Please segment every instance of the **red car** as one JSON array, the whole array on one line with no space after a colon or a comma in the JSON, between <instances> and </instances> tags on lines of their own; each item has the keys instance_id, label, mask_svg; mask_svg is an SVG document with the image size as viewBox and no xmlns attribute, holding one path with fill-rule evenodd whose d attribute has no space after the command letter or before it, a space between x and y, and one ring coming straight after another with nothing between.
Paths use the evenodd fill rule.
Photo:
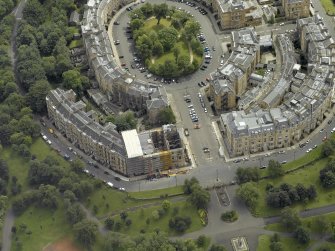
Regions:
<instances>
[{"instance_id":1,"label":"red car","mask_svg":"<svg viewBox=\"0 0 335 251\"><path fill-rule=\"evenodd\" d=\"M126 66L126 63L122 63L121 66Z\"/></svg>"}]
</instances>

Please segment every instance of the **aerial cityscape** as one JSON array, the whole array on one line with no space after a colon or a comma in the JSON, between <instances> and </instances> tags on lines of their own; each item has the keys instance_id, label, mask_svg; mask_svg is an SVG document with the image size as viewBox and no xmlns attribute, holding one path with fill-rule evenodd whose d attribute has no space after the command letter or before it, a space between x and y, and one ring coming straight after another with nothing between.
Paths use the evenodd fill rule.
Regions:
<instances>
[{"instance_id":1,"label":"aerial cityscape","mask_svg":"<svg viewBox=\"0 0 335 251\"><path fill-rule=\"evenodd\" d=\"M217 251L335 251L335 84L335 1L330 0L39 0L0 0L0 251L129 251L136 250Z\"/></svg>"}]
</instances>

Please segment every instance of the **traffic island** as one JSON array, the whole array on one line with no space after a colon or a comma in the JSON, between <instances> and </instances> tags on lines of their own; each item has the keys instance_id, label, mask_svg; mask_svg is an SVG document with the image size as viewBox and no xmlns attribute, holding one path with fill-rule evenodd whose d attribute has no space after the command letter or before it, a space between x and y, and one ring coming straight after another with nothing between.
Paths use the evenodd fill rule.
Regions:
<instances>
[{"instance_id":1,"label":"traffic island","mask_svg":"<svg viewBox=\"0 0 335 251\"><path fill-rule=\"evenodd\" d=\"M249 251L249 249L246 238L244 237L238 237L231 239L231 243L233 247L233 250L236 251Z\"/></svg>"}]
</instances>

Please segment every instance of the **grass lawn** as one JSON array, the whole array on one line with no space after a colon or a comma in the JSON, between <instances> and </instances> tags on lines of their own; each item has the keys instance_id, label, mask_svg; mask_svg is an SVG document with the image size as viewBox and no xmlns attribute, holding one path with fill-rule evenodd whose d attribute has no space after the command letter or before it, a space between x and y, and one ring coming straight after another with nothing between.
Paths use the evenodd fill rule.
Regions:
<instances>
[{"instance_id":1,"label":"grass lawn","mask_svg":"<svg viewBox=\"0 0 335 251\"><path fill-rule=\"evenodd\" d=\"M183 187L181 186L176 186L174 187L161 189L144 191L138 192L131 192L129 193L130 197L137 199L142 199L159 198L160 196L182 194L183 192Z\"/></svg>"},{"instance_id":2,"label":"grass lawn","mask_svg":"<svg viewBox=\"0 0 335 251\"><path fill-rule=\"evenodd\" d=\"M147 232L151 232L158 228L163 231L170 235L178 235L175 231L170 230L169 226L168 226L170 218L172 217L172 212L174 207L179 207L179 213L176 215L183 216L188 216L192 219L192 223L189 229L187 229L187 232L192 232L201 229L202 225L200 221L197 210L186 202L182 200L182 202L171 203L171 207L167 214L163 216L158 220L154 220L152 216L152 212L157 209L161 209L161 206L156 206L148 208L142 209L137 210L133 212L128 212L128 218L132 220L132 224L128 227L124 225L121 228L120 232L129 235L134 235L139 234L141 229L143 229ZM121 221L120 216L118 215L114 217L116 221ZM150 219L150 223L148 226L145 222L148 217Z\"/></svg>"},{"instance_id":3,"label":"grass lawn","mask_svg":"<svg viewBox=\"0 0 335 251\"><path fill-rule=\"evenodd\" d=\"M80 38L80 40L72 40L69 46L69 49L71 49L83 46L83 42Z\"/></svg>"},{"instance_id":4,"label":"grass lawn","mask_svg":"<svg viewBox=\"0 0 335 251\"><path fill-rule=\"evenodd\" d=\"M155 58L155 65L164 64L164 62L168 60L173 61L175 61L176 60L174 54L172 50L170 52L166 53L165 53L161 56L159 58ZM180 41L175 44L175 47L179 48L180 54L179 56L185 55L190 56L189 50L187 45L185 42L181 41ZM201 62L200 60L199 62Z\"/></svg>"},{"instance_id":5,"label":"grass lawn","mask_svg":"<svg viewBox=\"0 0 335 251\"><path fill-rule=\"evenodd\" d=\"M150 200L135 200L128 197L127 193L116 190L106 186L103 187L94 191L87 199L85 204L89 209L93 211L94 205L96 205L98 209L96 216L99 217L104 217L109 215L112 213L118 213L128 208L134 207L157 202L162 201L162 199Z\"/></svg>"},{"instance_id":6,"label":"grass lawn","mask_svg":"<svg viewBox=\"0 0 335 251\"><path fill-rule=\"evenodd\" d=\"M307 164L316 159L318 159L321 153L321 145L314 149L309 153L305 153L304 156L300 157L300 158L282 165L284 170L287 171L293 170ZM264 177L268 175L268 170L266 169L262 169L261 171L260 169L261 175L261 177Z\"/></svg>"},{"instance_id":7,"label":"grass lawn","mask_svg":"<svg viewBox=\"0 0 335 251\"><path fill-rule=\"evenodd\" d=\"M12 246L11 250L14 251L20 250L21 251L30 251L34 250L38 251L43 249L47 245L65 236L69 236L71 233L71 228L66 219L62 205L59 205L59 208L53 212L48 209L43 209L32 207L28 208L24 213L15 220L15 225L17 228L17 234L13 235ZM17 248L15 238L18 237L18 239L22 244L22 249ZM24 232L20 230L20 224L24 224L28 227ZM32 234L26 234L30 230Z\"/></svg>"},{"instance_id":8,"label":"grass lawn","mask_svg":"<svg viewBox=\"0 0 335 251\"><path fill-rule=\"evenodd\" d=\"M73 34L79 34L80 32L79 28L77 27L72 26L68 27L68 28L72 35Z\"/></svg>"},{"instance_id":9,"label":"grass lawn","mask_svg":"<svg viewBox=\"0 0 335 251\"><path fill-rule=\"evenodd\" d=\"M302 245L296 242L296 240L292 238L282 237L281 238L281 242L283 245L283 250L290 251L292 250L297 251L305 251L308 247L309 246L313 244L313 241L306 245ZM270 240L271 236L267 235L260 235L258 239L258 244L257 251L271 251L270 248Z\"/></svg>"},{"instance_id":10,"label":"grass lawn","mask_svg":"<svg viewBox=\"0 0 335 251\"><path fill-rule=\"evenodd\" d=\"M321 217L319 216L312 216L314 217L310 217L302 218L302 225L307 228L313 233L319 233L319 229L317 221L316 220ZM279 223L273 223L275 224L270 224L265 227L265 229L278 232L287 232L287 229L284 227ZM330 223L335 222L335 212L331 212L333 213L330 213L322 215L326 220L326 221Z\"/></svg>"},{"instance_id":11,"label":"grass lawn","mask_svg":"<svg viewBox=\"0 0 335 251\"><path fill-rule=\"evenodd\" d=\"M20 156L10 148L4 148L0 155L0 158L4 159L7 163L9 168L9 173L11 177L16 176L18 180L18 183L22 185L22 191L28 190L28 183L27 179L29 167L29 160L25 159ZM62 166L68 166L69 164L64 159L59 156L57 152L53 150L40 138L37 138L33 143L30 148L31 153L37 157L37 159L43 160L48 155L55 157L59 161Z\"/></svg>"},{"instance_id":12,"label":"grass lawn","mask_svg":"<svg viewBox=\"0 0 335 251\"><path fill-rule=\"evenodd\" d=\"M335 6L332 0L321 0L321 4L322 2L323 7L328 15L334 15L335 13Z\"/></svg>"},{"instance_id":13,"label":"grass lawn","mask_svg":"<svg viewBox=\"0 0 335 251\"><path fill-rule=\"evenodd\" d=\"M155 18L151 18L145 22L143 27L145 31L149 31L153 29L154 30L157 32L163 28L168 27L170 27L171 23L172 22L166 19L161 19L159 25L157 25L157 19Z\"/></svg>"},{"instance_id":14,"label":"grass lawn","mask_svg":"<svg viewBox=\"0 0 335 251\"><path fill-rule=\"evenodd\" d=\"M301 210L308 208L314 208L324 206L333 203L335 196L335 190L327 189L322 188L319 181L319 171L325 166L329 159L321 159L312 165L281 177L276 179L268 179L259 181L257 186L258 186L260 194L260 198L256 207L254 214L257 216L268 216L275 215L280 213L280 209L275 209L271 208L266 205L266 193L265 189L267 184L269 183L275 186L277 186L285 182L292 185L296 185L297 183L301 183L307 186L311 185L315 185L318 194L316 199L306 204L295 204L291 207Z\"/></svg>"}]
</instances>

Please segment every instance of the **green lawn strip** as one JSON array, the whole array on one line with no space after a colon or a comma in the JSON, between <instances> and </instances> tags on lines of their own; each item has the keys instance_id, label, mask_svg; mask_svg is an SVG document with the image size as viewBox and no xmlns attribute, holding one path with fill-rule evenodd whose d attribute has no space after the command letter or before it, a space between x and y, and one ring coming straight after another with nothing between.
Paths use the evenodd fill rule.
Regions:
<instances>
[{"instance_id":1,"label":"green lawn strip","mask_svg":"<svg viewBox=\"0 0 335 251\"><path fill-rule=\"evenodd\" d=\"M69 26L71 27L68 27L68 29L71 33L72 34L79 34L80 32L79 28L73 26Z\"/></svg>"},{"instance_id":2,"label":"green lawn strip","mask_svg":"<svg viewBox=\"0 0 335 251\"><path fill-rule=\"evenodd\" d=\"M130 192L129 195L131 198L138 199L145 199L160 198L167 195L170 196L176 195L183 194L183 187L181 186L176 186L174 187L166 188L162 189L152 190L137 192Z\"/></svg>"},{"instance_id":3,"label":"green lawn strip","mask_svg":"<svg viewBox=\"0 0 335 251\"><path fill-rule=\"evenodd\" d=\"M284 170L287 172L302 168L310 163L319 159L320 158L321 150L321 146L316 147L318 148L312 150L311 152L304 154L304 156L300 157L300 158L290 162L282 165ZM260 169L261 177L266 177L268 174L268 170L266 169L262 169L261 171Z\"/></svg>"},{"instance_id":4,"label":"green lawn strip","mask_svg":"<svg viewBox=\"0 0 335 251\"><path fill-rule=\"evenodd\" d=\"M154 220L152 216L153 211L161 208L161 206L155 206L148 208L140 209L133 212L128 212L128 218L132 220L132 224L128 227L123 224L119 232L124 233L128 235L134 235L139 234L142 229L147 232L151 232L158 228L162 231L170 235L178 235L175 231L170 230L169 225L169 221L172 217L172 212L174 207L179 207L179 213L176 215L185 217L186 216L191 217L192 221L190 228L185 231L188 232L192 232L200 229L203 227L200 221L200 218L196 209L185 201L181 202L171 203L171 207L167 213L158 220ZM117 221L121 221L120 216L118 215L113 218ZM146 224L146 220L148 217L150 220L150 225Z\"/></svg>"},{"instance_id":5,"label":"green lawn strip","mask_svg":"<svg viewBox=\"0 0 335 251\"><path fill-rule=\"evenodd\" d=\"M59 153L52 149L50 146L46 144L42 138L38 138L32 145L30 149L31 153L37 157L38 159L42 160L47 156L51 156L56 158L59 162L61 166L65 167L69 167L69 162L63 159L59 154Z\"/></svg>"},{"instance_id":6,"label":"green lawn strip","mask_svg":"<svg viewBox=\"0 0 335 251\"><path fill-rule=\"evenodd\" d=\"M78 48L76 47L81 47L83 45L83 41L81 40L72 40L69 46L69 49Z\"/></svg>"},{"instance_id":7,"label":"green lawn strip","mask_svg":"<svg viewBox=\"0 0 335 251\"><path fill-rule=\"evenodd\" d=\"M15 225L17 228L17 232L12 238L12 246L11 250L14 251L18 250L23 251L41 250L47 245L56 241L64 236L68 236L71 235L71 227L68 223L64 213L63 205L59 205L59 209L52 211L49 209L44 209L33 207L28 208L23 214L15 219ZM24 232L20 231L20 224L24 224L28 227ZM17 238L22 244L22 249L18 249L15 239ZM31 231L31 234L27 234L27 231Z\"/></svg>"},{"instance_id":8,"label":"green lawn strip","mask_svg":"<svg viewBox=\"0 0 335 251\"><path fill-rule=\"evenodd\" d=\"M307 228L313 233L319 233L319 228L317 224L316 219L322 217L319 215L317 216L315 216L303 218L301 219L302 223L303 226ZM273 223L275 224L270 224L266 226L265 225L265 229L278 232L287 232L287 229L284 227L279 223ZM321 215L326 219L326 221L330 223L335 222L335 212L330 213Z\"/></svg>"},{"instance_id":9,"label":"green lawn strip","mask_svg":"<svg viewBox=\"0 0 335 251\"><path fill-rule=\"evenodd\" d=\"M315 242L311 241L306 245L302 245L298 243L295 239L286 237L281 237L281 241L280 241L283 245L283 250L292 251L290 250L299 251L304 251ZM270 240L271 236L267 235L260 235L258 238L258 244L257 251L271 251L270 246Z\"/></svg>"},{"instance_id":10,"label":"green lawn strip","mask_svg":"<svg viewBox=\"0 0 335 251\"><path fill-rule=\"evenodd\" d=\"M330 250L335 250L335 243L331 242L326 242L319 247L327 248L326 247L330 248ZM320 249L317 249L314 251L318 250Z\"/></svg>"},{"instance_id":11,"label":"green lawn strip","mask_svg":"<svg viewBox=\"0 0 335 251\"><path fill-rule=\"evenodd\" d=\"M325 8L326 13L330 15L334 15L335 13L335 6L332 0L321 0L321 2L323 6L324 10Z\"/></svg>"},{"instance_id":12,"label":"green lawn strip","mask_svg":"<svg viewBox=\"0 0 335 251\"><path fill-rule=\"evenodd\" d=\"M6 148L1 152L0 157L6 161L9 169L9 173L10 177L16 176L18 184L21 184L22 188L22 191L26 191L28 188L28 183L27 178L29 167L29 162L25 159L21 157L17 154L10 148ZM9 185L8 188L9 190Z\"/></svg>"},{"instance_id":13,"label":"green lawn strip","mask_svg":"<svg viewBox=\"0 0 335 251\"><path fill-rule=\"evenodd\" d=\"M113 213L117 213L118 211L122 211L130 208L143 205L163 201L158 199L154 200L135 200L129 197L128 197L127 193L123 192L104 186L103 187L94 191L87 199L85 204L87 208L89 208L93 213L94 205L98 208L96 215L98 217L105 217Z\"/></svg>"},{"instance_id":14,"label":"green lawn strip","mask_svg":"<svg viewBox=\"0 0 335 251\"><path fill-rule=\"evenodd\" d=\"M280 214L280 209L274 209L267 206L266 201L266 191L265 189L267 184L271 184L276 187L285 182L294 186L299 183L300 183L306 186L315 185L317 192L317 198L313 201L309 202L305 204L295 204L290 206L298 210L308 209L315 208L331 204L334 200L335 196L335 190L328 189L324 189L320 184L319 179L319 171L324 168L329 159L321 159L313 164L308 166L304 168L288 174L282 177L275 179L265 179L258 182L257 187L258 185L260 195L258 203L254 212L255 216L271 216Z\"/></svg>"}]
</instances>

